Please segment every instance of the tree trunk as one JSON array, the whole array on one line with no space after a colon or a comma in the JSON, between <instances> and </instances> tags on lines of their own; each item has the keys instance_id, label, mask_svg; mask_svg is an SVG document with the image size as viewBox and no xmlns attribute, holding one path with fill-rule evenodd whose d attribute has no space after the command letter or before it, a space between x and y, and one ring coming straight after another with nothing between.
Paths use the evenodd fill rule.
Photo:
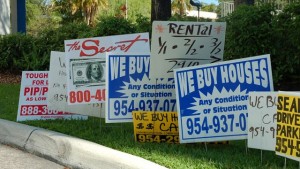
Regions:
<instances>
[{"instance_id":1,"label":"tree trunk","mask_svg":"<svg viewBox=\"0 0 300 169\"><path fill-rule=\"evenodd\" d=\"M171 0L151 0L151 22L153 22L155 20L161 20L165 21L169 19L171 16Z\"/></svg>"}]
</instances>

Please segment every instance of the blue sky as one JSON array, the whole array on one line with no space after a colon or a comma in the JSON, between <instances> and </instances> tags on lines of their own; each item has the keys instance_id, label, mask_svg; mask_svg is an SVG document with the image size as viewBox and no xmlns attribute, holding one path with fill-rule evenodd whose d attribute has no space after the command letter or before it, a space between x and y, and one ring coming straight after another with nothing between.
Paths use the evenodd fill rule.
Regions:
<instances>
[{"instance_id":1,"label":"blue sky","mask_svg":"<svg viewBox=\"0 0 300 169\"><path fill-rule=\"evenodd\" d=\"M201 2L208 4L215 3L213 4L218 4L218 0L201 0Z\"/></svg>"}]
</instances>

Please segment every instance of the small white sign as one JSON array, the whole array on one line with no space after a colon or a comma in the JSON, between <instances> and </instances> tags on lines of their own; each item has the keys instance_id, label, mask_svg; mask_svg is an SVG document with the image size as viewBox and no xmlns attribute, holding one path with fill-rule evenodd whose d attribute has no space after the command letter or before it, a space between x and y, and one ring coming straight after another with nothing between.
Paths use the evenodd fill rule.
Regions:
<instances>
[{"instance_id":1,"label":"small white sign","mask_svg":"<svg viewBox=\"0 0 300 169\"><path fill-rule=\"evenodd\" d=\"M248 139L247 143L249 148L254 148L264 150L275 151L276 123L277 125L277 98L278 92L249 92L248 107Z\"/></svg>"},{"instance_id":2,"label":"small white sign","mask_svg":"<svg viewBox=\"0 0 300 169\"><path fill-rule=\"evenodd\" d=\"M67 100L67 79L65 61L65 53L63 52L58 52L52 51L51 53L50 64L49 76L48 107L49 110L66 112L97 117L101 117L104 118L105 116L105 110L104 103L98 103L79 105L68 105Z\"/></svg>"},{"instance_id":3,"label":"small white sign","mask_svg":"<svg viewBox=\"0 0 300 169\"><path fill-rule=\"evenodd\" d=\"M22 76L20 92L18 111L17 117L17 121L36 120L57 119L61 118L62 119L87 119L80 115L76 115L59 111L53 110L49 110L47 104L48 82L48 71L23 71Z\"/></svg>"}]
</instances>

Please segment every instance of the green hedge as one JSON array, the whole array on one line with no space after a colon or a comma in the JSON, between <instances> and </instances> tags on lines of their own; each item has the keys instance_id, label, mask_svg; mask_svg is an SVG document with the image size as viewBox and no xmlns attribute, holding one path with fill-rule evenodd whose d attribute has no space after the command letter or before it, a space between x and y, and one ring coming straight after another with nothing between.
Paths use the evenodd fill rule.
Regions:
<instances>
[{"instance_id":1,"label":"green hedge","mask_svg":"<svg viewBox=\"0 0 300 169\"><path fill-rule=\"evenodd\" d=\"M299 39L300 31L300 3L293 3L280 12L275 10L274 6L270 5L254 6L241 6L225 19L227 23L226 38L225 42L224 57L225 60L235 59L265 54L270 54L272 67L273 79L275 87L279 85L293 75L299 75L300 71L299 67L300 65L300 37Z\"/></svg>"},{"instance_id":2,"label":"green hedge","mask_svg":"<svg viewBox=\"0 0 300 169\"><path fill-rule=\"evenodd\" d=\"M49 70L49 66L50 56L51 51L64 51L64 40L84 38L113 35L135 33L133 32L144 31L141 29L148 29L148 28L135 24L131 23L123 18L107 17L100 21L95 28L92 28L83 23L69 23L55 29L48 29L42 30L35 35L36 36L21 34L20 33L0 36L0 71L20 72L24 70ZM143 24L144 19L139 23Z\"/></svg>"},{"instance_id":3,"label":"green hedge","mask_svg":"<svg viewBox=\"0 0 300 169\"><path fill-rule=\"evenodd\" d=\"M17 67L20 65L15 65L15 61L20 61L20 63L23 59L23 55L30 52L32 47L35 43L35 39L32 37L21 34L9 34L11 35L1 36L0 39L0 69L2 70L15 71L23 68Z\"/></svg>"}]
</instances>

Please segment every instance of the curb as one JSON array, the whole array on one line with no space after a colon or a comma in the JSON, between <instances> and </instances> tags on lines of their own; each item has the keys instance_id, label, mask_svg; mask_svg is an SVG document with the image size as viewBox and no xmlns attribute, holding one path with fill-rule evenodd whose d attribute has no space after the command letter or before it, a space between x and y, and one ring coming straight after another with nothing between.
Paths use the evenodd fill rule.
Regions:
<instances>
[{"instance_id":1,"label":"curb","mask_svg":"<svg viewBox=\"0 0 300 169\"><path fill-rule=\"evenodd\" d=\"M139 157L112 149L92 142L70 136L44 129L30 126L6 120L0 119L0 142L4 144L8 144L50 160L65 166L76 169L125 169L166 169L166 168L155 163Z\"/></svg>"}]
</instances>

